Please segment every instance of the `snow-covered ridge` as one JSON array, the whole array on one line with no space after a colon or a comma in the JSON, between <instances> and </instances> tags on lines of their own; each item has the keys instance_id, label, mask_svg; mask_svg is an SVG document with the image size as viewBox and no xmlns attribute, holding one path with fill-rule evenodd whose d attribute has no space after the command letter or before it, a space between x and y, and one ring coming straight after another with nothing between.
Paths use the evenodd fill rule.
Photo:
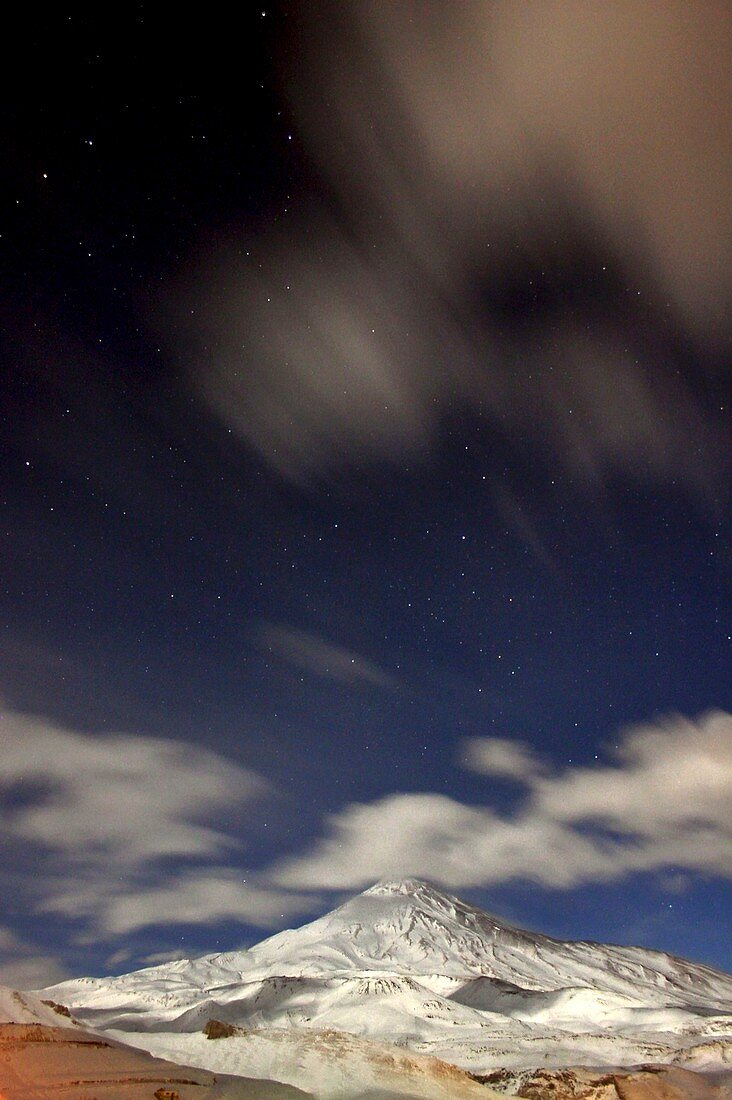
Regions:
<instances>
[{"instance_id":1,"label":"snow-covered ridge","mask_svg":"<svg viewBox=\"0 0 732 1100\"><path fill-rule=\"evenodd\" d=\"M0 1024L8 1023L21 1024L37 1024L56 1027L77 1027L76 1021L71 1018L65 1007L57 1004L50 999L43 999L39 996L29 993L22 993L5 986L0 986Z\"/></svg>"},{"instance_id":2,"label":"snow-covered ridge","mask_svg":"<svg viewBox=\"0 0 732 1100\"><path fill-rule=\"evenodd\" d=\"M585 942L565 942L517 928L419 879L378 883L326 915L298 929L280 932L249 950L169 963L116 978L77 980L54 987L43 995L71 1006L76 1017L97 1028L112 1028L144 1043L163 1042L164 1035L193 1036L212 1018L248 1028L333 1029L431 1054L478 1072L494 1066L545 1063L547 1052L555 1064L619 1065L701 1058L721 1066L728 1056L732 1007L732 976L658 951Z\"/></svg>"}]
</instances>

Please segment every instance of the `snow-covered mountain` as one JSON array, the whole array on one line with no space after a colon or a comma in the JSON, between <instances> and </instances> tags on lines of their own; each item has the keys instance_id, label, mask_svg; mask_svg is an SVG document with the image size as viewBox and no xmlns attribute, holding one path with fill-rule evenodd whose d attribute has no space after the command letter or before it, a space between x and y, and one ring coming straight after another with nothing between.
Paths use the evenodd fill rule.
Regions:
<instances>
[{"instance_id":1,"label":"snow-covered mountain","mask_svg":"<svg viewBox=\"0 0 732 1100\"><path fill-rule=\"evenodd\" d=\"M70 1007L78 1019L159 1053L181 1057L187 1034L207 1068L215 1068L217 1043L201 1042L200 1031L211 1018L247 1028L339 1030L373 1041L395 1043L481 1073L496 1066L625 1065L659 1061L705 1068L732 1066L732 976L660 952L585 942L565 942L519 929L421 881L405 880L377 884L323 917L299 929L282 932L245 951L170 963L115 978L86 978L52 987L43 994Z\"/></svg>"}]
</instances>

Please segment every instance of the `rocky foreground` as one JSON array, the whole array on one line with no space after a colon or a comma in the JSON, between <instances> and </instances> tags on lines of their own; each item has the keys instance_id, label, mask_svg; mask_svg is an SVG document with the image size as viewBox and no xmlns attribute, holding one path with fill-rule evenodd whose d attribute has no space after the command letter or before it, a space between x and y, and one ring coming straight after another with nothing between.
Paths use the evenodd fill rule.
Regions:
<instances>
[{"instance_id":1,"label":"rocky foreground","mask_svg":"<svg viewBox=\"0 0 732 1100\"><path fill-rule=\"evenodd\" d=\"M313 1096L298 1088L268 1080L237 1078L173 1063L84 1029L61 1004L0 987L0 1100L48 1100L55 1096L67 1100L245 1100L294 1100Z\"/></svg>"},{"instance_id":2,"label":"rocky foreground","mask_svg":"<svg viewBox=\"0 0 732 1100\"><path fill-rule=\"evenodd\" d=\"M337 1093L332 1090L310 1092L271 1080L236 1078L163 1060L74 1026L60 1027L30 1023L0 1023L0 1100L51 1100L54 1096L68 1100L278 1100L359 1095L364 1100L395 1100L435 1095L413 1080L414 1093L407 1080L398 1080L403 1051L394 1050L392 1059L384 1051L382 1086L356 1092L346 1089ZM584 1069L539 1070L516 1073L502 1069L468 1082L459 1070L444 1079L445 1097L522 1097L526 1100L732 1100L732 1074L725 1082L674 1067L646 1066L629 1071L601 1072ZM230 1028L209 1027L207 1038L236 1039ZM352 1037L343 1035L342 1042L353 1043Z\"/></svg>"}]
</instances>

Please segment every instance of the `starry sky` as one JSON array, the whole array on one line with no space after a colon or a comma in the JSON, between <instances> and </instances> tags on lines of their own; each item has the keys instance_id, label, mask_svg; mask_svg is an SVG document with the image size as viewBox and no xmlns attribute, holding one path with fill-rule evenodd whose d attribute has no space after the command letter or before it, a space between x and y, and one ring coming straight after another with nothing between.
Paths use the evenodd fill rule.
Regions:
<instances>
[{"instance_id":1,"label":"starry sky","mask_svg":"<svg viewBox=\"0 0 732 1100\"><path fill-rule=\"evenodd\" d=\"M238 947L318 915L382 877L423 876L519 924L554 935L653 946L730 970L732 695L730 668L729 199L730 10L721 4L495 4L315 2L169 12L148 3L31 12L13 45L2 102L0 472L0 899L0 981L26 989L78 974L123 972L158 960Z\"/></svg>"}]
</instances>

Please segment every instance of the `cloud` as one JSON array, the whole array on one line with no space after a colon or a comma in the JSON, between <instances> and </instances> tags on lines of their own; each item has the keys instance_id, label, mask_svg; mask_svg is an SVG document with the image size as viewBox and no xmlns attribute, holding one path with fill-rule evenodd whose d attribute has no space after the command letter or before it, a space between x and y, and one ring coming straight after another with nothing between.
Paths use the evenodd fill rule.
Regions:
<instances>
[{"instance_id":1,"label":"cloud","mask_svg":"<svg viewBox=\"0 0 732 1100\"><path fill-rule=\"evenodd\" d=\"M81 864L112 860L123 867L135 867L151 859L172 855L210 856L232 846L232 837L208 824L216 814L264 795L266 784L255 774L205 749L186 743L128 735L91 736L49 725L39 720L7 712L3 719L4 742L0 763L0 793L5 829L12 838L62 852L69 861Z\"/></svg>"},{"instance_id":2,"label":"cloud","mask_svg":"<svg viewBox=\"0 0 732 1100\"><path fill-rule=\"evenodd\" d=\"M274 881L283 885L310 888L343 889L406 873L434 878L435 874L428 874L427 867L439 868L439 877L445 882L463 878L468 871L472 838L488 832L494 819L486 811L462 805L443 795L422 793L407 795L394 794L368 804L353 804L327 818L329 835L317 845L313 853L284 863L274 871Z\"/></svg>"},{"instance_id":3,"label":"cloud","mask_svg":"<svg viewBox=\"0 0 732 1100\"><path fill-rule=\"evenodd\" d=\"M591 488L620 471L637 479L678 483L704 497L728 469L722 420L703 391L714 386L730 313L727 119L709 105L730 102L724 6L622 2L595 9L571 0L541 6L346 2L335 7L315 2L299 15L283 82L299 139L330 200L288 210L286 229L269 224L245 240L208 241L156 321L164 333L174 332L194 385L224 423L284 476L296 482L339 475L349 464L418 461L439 445L442 420L465 413L481 417L525 451L547 453Z\"/></svg>"},{"instance_id":4,"label":"cloud","mask_svg":"<svg viewBox=\"0 0 732 1100\"><path fill-rule=\"evenodd\" d=\"M169 951L155 952L145 956L141 957L139 961L146 966L154 966L184 959L188 957L182 950L173 950ZM121 962L126 960L124 955L116 961ZM113 960L114 956L110 958L110 963L114 966Z\"/></svg>"},{"instance_id":5,"label":"cloud","mask_svg":"<svg viewBox=\"0 0 732 1100\"><path fill-rule=\"evenodd\" d=\"M283 862L273 869L272 881L289 888L352 889L386 876L421 875L454 888L527 880L547 887L568 888L582 883L615 881L635 872L684 871L732 876L732 715L714 711L693 722L679 717L629 730L621 742L617 766L599 764L592 768L568 768L551 776L535 762L525 748L494 739L475 739L467 744L467 761L479 770L520 779L526 786L525 800L513 818L500 817L490 807L466 806L446 796L429 794L395 794L368 804L352 804L329 818L327 835L308 853Z\"/></svg>"},{"instance_id":6,"label":"cloud","mask_svg":"<svg viewBox=\"0 0 732 1100\"><path fill-rule=\"evenodd\" d=\"M534 754L530 747L520 742L507 739L474 737L463 740L462 763L467 769L481 774L492 775L520 780L528 780L541 773L544 769L542 764Z\"/></svg>"},{"instance_id":7,"label":"cloud","mask_svg":"<svg viewBox=\"0 0 732 1100\"><path fill-rule=\"evenodd\" d=\"M272 887L265 882L258 883L255 875L250 885L247 873L240 868L220 866L212 868L178 871L161 881L145 884L110 881L100 885L97 881L87 886L76 884L67 891L56 891L41 907L42 911L58 913L72 918L82 913L93 918L94 929L108 938L125 935L142 927L177 924L208 924L223 920L231 920L266 928L276 925L284 918L313 907L314 899Z\"/></svg>"},{"instance_id":8,"label":"cloud","mask_svg":"<svg viewBox=\"0 0 732 1100\"><path fill-rule=\"evenodd\" d=\"M557 152L579 200L589 202L609 240L628 253L638 246L697 331L717 327L716 311L726 302L730 284L726 253L731 225L728 193L730 72L726 61L729 39L727 6L716 1L691 10L683 0L652 6L633 0L590 8L580 0L556 0L540 7L478 3L448 9L435 5L358 3L341 4L338 53L322 35L311 44L311 56L322 65L318 74L305 68L294 107L320 157L351 195L359 190L383 205L397 205L396 220L405 217L399 199L426 199L430 185L470 195L490 187L498 201L502 185L512 183L523 192L502 198L517 218L526 213L528 195L546 193L548 180L539 174L541 150ZM418 153L421 160L413 168L428 180L409 193L403 162ZM378 154L369 173L355 154L368 145ZM381 75L381 84L365 85L354 79L353 71ZM404 139L401 146L387 140L398 133ZM328 105L330 128L323 126Z\"/></svg>"},{"instance_id":9,"label":"cloud","mask_svg":"<svg viewBox=\"0 0 732 1100\"><path fill-rule=\"evenodd\" d=\"M533 802L536 812L560 822L597 822L619 833L670 841L677 835L679 842L687 841L694 830L708 829L732 833L732 716L722 712L712 712L696 723L677 717L652 725L641 725L628 730L618 750L618 767L575 768L557 777L537 780L533 785ZM731 848L729 868L732 870L732 852Z\"/></svg>"},{"instance_id":10,"label":"cloud","mask_svg":"<svg viewBox=\"0 0 732 1100\"><path fill-rule=\"evenodd\" d=\"M239 820L265 795L274 796L263 779L234 762L196 745L128 734L89 735L51 725L43 720L6 711L2 718L3 750L0 756L0 814L9 846L4 868L6 888L37 912L54 912L82 924L81 939L127 933L151 923L210 923L225 917L261 925L297 908L302 901L251 880L240 864L242 843Z\"/></svg>"},{"instance_id":11,"label":"cloud","mask_svg":"<svg viewBox=\"0 0 732 1100\"><path fill-rule=\"evenodd\" d=\"M500 814L488 803L470 806L438 793L393 793L370 803L352 803L326 819L324 835L311 848L252 874L241 865L238 815L249 813L268 788L259 777L207 749L128 734L97 738L6 711L3 721L5 750L0 759L0 809L9 843L3 865L4 889L29 911L55 914L77 925L76 943L120 938L150 925L201 924L233 920L266 928L321 905L320 891L359 888L380 878L411 875L433 879L455 889L523 880L554 888L620 880L634 873L732 875L732 715L714 711L694 721L676 717L626 730L611 762L552 771L522 743L494 738L473 738L463 743L461 762L479 774L509 778L523 785L524 794L513 815ZM65 977L59 961L22 942L11 929L0 929L0 964L18 986L36 987Z\"/></svg>"},{"instance_id":12,"label":"cloud","mask_svg":"<svg viewBox=\"0 0 732 1100\"><path fill-rule=\"evenodd\" d=\"M20 937L11 929L5 926L0 926L0 984L16 989L25 990L37 988L61 981L72 975L55 956L41 953L37 946Z\"/></svg>"},{"instance_id":13,"label":"cloud","mask_svg":"<svg viewBox=\"0 0 732 1100\"><path fill-rule=\"evenodd\" d=\"M260 627L257 636L260 645L296 667L322 677L345 683L367 683L381 687L394 686L395 680L372 661L342 647L336 646L311 633L266 622Z\"/></svg>"},{"instance_id":14,"label":"cloud","mask_svg":"<svg viewBox=\"0 0 732 1100\"><path fill-rule=\"evenodd\" d=\"M506 822L488 809L466 806L446 796L431 794L394 794L366 805L352 804L328 818L329 835L308 855L285 862L273 871L272 881L288 888L333 889L357 888L382 878L412 876L428 878L453 888L491 884L514 879L528 879L547 886L564 887L575 883L615 877L616 864L612 855L590 840L551 821L530 817Z\"/></svg>"},{"instance_id":15,"label":"cloud","mask_svg":"<svg viewBox=\"0 0 732 1100\"><path fill-rule=\"evenodd\" d=\"M65 980L72 976L70 972L56 957L48 955L38 955L8 961L0 963L0 984L19 990L30 990L43 988Z\"/></svg>"}]
</instances>

